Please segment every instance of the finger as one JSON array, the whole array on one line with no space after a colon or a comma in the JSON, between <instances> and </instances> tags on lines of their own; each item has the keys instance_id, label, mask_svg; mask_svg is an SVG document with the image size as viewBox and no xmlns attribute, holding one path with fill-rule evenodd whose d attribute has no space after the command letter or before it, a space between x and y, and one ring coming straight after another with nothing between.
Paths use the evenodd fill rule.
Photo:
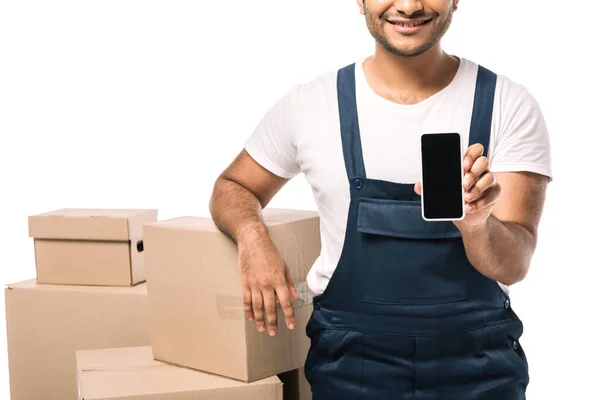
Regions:
<instances>
[{"instance_id":1,"label":"finger","mask_svg":"<svg viewBox=\"0 0 600 400\"><path fill-rule=\"evenodd\" d=\"M273 289L263 289L262 293L264 300L264 304L266 313L267 327L268 332L270 336L275 336L277 329L277 307L275 298L275 294Z\"/></svg>"},{"instance_id":2,"label":"finger","mask_svg":"<svg viewBox=\"0 0 600 400\"><path fill-rule=\"evenodd\" d=\"M258 286L252 288L252 293L251 291L253 309L254 315L256 322L257 328L259 332L264 332L265 330L264 312L263 308L264 306L262 293Z\"/></svg>"},{"instance_id":3,"label":"finger","mask_svg":"<svg viewBox=\"0 0 600 400\"><path fill-rule=\"evenodd\" d=\"M291 277L291 275L289 269L286 265L285 270L285 278L288 289L291 296L293 300L298 300L299 297L296 290L295 285Z\"/></svg>"},{"instance_id":4,"label":"finger","mask_svg":"<svg viewBox=\"0 0 600 400\"><path fill-rule=\"evenodd\" d=\"M294 329L295 323L295 318L294 311L291 298L287 284L286 285L284 281L280 286L277 287L276 292L285 318L286 326L290 329Z\"/></svg>"},{"instance_id":5,"label":"finger","mask_svg":"<svg viewBox=\"0 0 600 400\"><path fill-rule=\"evenodd\" d=\"M254 319L254 315L252 307L252 293L249 287L250 286L244 285L243 288L243 295L244 313L246 317L249 321L253 321Z\"/></svg>"},{"instance_id":6,"label":"finger","mask_svg":"<svg viewBox=\"0 0 600 400\"><path fill-rule=\"evenodd\" d=\"M477 143L470 146L467 150L463 159L463 167L465 171L469 171L476 159L483 155L484 148L482 144Z\"/></svg>"},{"instance_id":7,"label":"finger","mask_svg":"<svg viewBox=\"0 0 600 400\"><path fill-rule=\"evenodd\" d=\"M480 156L480 157L476 159L469 172L474 176L478 178L484 174L489 170L490 163L488 158L484 156Z\"/></svg>"},{"instance_id":8,"label":"finger","mask_svg":"<svg viewBox=\"0 0 600 400\"><path fill-rule=\"evenodd\" d=\"M422 193L422 185L420 181L419 181L415 184L414 189L415 193L419 195L423 194Z\"/></svg>"},{"instance_id":9,"label":"finger","mask_svg":"<svg viewBox=\"0 0 600 400\"><path fill-rule=\"evenodd\" d=\"M465 194L465 198L466 202L472 202L480 198L486 190L495 184L496 182L495 174L488 171L484 175L480 177L476 184Z\"/></svg>"},{"instance_id":10,"label":"finger","mask_svg":"<svg viewBox=\"0 0 600 400\"><path fill-rule=\"evenodd\" d=\"M497 203L500 195L500 185L496 184L491 186L480 199L474 202L467 204L465 208L465 212L470 214L492 206Z\"/></svg>"},{"instance_id":11,"label":"finger","mask_svg":"<svg viewBox=\"0 0 600 400\"><path fill-rule=\"evenodd\" d=\"M466 190L470 190L474 184L475 185L479 178L489 170L489 160L486 156L481 156L476 159L472 166L470 170L465 173L463 180L463 186Z\"/></svg>"}]
</instances>

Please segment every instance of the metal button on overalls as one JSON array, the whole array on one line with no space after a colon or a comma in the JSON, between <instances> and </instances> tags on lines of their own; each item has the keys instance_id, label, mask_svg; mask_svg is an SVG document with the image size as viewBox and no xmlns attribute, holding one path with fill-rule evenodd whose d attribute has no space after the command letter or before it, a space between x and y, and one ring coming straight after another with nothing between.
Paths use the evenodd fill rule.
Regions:
<instances>
[{"instance_id":1,"label":"metal button on overalls","mask_svg":"<svg viewBox=\"0 0 600 400\"><path fill-rule=\"evenodd\" d=\"M403 184L367 178L364 166L355 93L355 68L352 64L339 70L337 79L338 103L344 159L350 187L350 203L343 249L337 266L324 293L316 297L314 310L306 331L312 342L304 368L316 400L351 399L372 400L426 399L461 400L510 400L523 399L529 379L526 363L514 349L522 331L522 324L512 309L505 293L496 282L482 275L469 263L460 232L452 222L433 222L422 220L419 196L415 193L413 184ZM481 143L487 153L489 140L497 75L479 66L468 143Z\"/></svg>"}]
</instances>

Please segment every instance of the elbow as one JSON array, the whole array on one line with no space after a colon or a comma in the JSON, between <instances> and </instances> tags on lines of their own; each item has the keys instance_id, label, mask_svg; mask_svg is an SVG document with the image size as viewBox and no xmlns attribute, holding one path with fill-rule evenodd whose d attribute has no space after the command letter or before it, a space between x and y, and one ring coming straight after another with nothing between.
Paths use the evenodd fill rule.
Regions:
<instances>
[{"instance_id":1,"label":"elbow","mask_svg":"<svg viewBox=\"0 0 600 400\"><path fill-rule=\"evenodd\" d=\"M504 273L501 278L498 279L499 282L507 286L511 286L520 282L524 280L528 274L530 262L527 262L520 265L515 266Z\"/></svg>"},{"instance_id":2,"label":"elbow","mask_svg":"<svg viewBox=\"0 0 600 400\"><path fill-rule=\"evenodd\" d=\"M511 268L506 268L502 277L499 281L508 286L518 283L524 280L528 274L533 256L537 245L537 232L533 229L529 229L522 225L518 225L522 233L523 252L521 252L521 260L513 264Z\"/></svg>"},{"instance_id":3,"label":"elbow","mask_svg":"<svg viewBox=\"0 0 600 400\"><path fill-rule=\"evenodd\" d=\"M221 189L224 179L221 175L214 183L212 192L210 197L208 207L209 205L209 211L212 217L214 218L217 212Z\"/></svg>"}]
</instances>

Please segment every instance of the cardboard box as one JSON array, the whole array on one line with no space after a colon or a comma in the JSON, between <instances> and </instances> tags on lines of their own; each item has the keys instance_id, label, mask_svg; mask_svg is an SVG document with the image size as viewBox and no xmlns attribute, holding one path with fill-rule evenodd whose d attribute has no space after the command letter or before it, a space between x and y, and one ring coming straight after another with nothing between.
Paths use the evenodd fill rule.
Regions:
<instances>
[{"instance_id":1,"label":"cardboard box","mask_svg":"<svg viewBox=\"0 0 600 400\"><path fill-rule=\"evenodd\" d=\"M282 400L282 383L276 376L252 383L245 383L197 371L160 362L153 359L151 347L125 348L81 351L76 353L79 383L80 399L91 400L227 400Z\"/></svg>"},{"instance_id":2,"label":"cardboard box","mask_svg":"<svg viewBox=\"0 0 600 400\"><path fill-rule=\"evenodd\" d=\"M154 357L160 360L248 382L257 380L301 367L304 363L310 344L304 329L312 311L312 304L295 306L296 326L291 332L286 326L282 310L278 307L278 334L274 337L258 332L255 322L247 321L244 315L240 274L236 244L217 228L211 218L184 217L147 225L143 227L148 278L148 291L151 314L151 332ZM306 281L306 274L320 253L319 219L317 212L292 210L264 209L263 215L271 237L289 268L295 285Z\"/></svg>"},{"instance_id":3,"label":"cardboard box","mask_svg":"<svg viewBox=\"0 0 600 400\"><path fill-rule=\"evenodd\" d=\"M5 290L5 296L11 400L77 400L77 388L75 351L79 350L146 345L150 345L148 305L145 284L129 287L101 287L42 285L32 280L10 285Z\"/></svg>"},{"instance_id":4,"label":"cardboard box","mask_svg":"<svg viewBox=\"0 0 600 400\"><path fill-rule=\"evenodd\" d=\"M304 367L297 369L278 375L283 384L284 393L283 396L284 400L312 400L312 393L310 385L305 376Z\"/></svg>"},{"instance_id":5,"label":"cardboard box","mask_svg":"<svg viewBox=\"0 0 600 400\"><path fill-rule=\"evenodd\" d=\"M43 214L29 217L29 235L34 238L34 242L38 283L83 285L128 286L142 282L146 279L143 253L142 224L157 221L157 210L83 209L63 209Z\"/></svg>"}]
</instances>

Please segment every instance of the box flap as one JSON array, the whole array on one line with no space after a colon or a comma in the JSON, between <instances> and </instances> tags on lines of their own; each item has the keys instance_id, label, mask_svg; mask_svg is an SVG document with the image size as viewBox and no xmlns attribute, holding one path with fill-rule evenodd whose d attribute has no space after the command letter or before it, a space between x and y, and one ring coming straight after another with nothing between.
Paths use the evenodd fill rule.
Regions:
<instances>
[{"instance_id":1,"label":"box flap","mask_svg":"<svg viewBox=\"0 0 600 400\"><path fill-rule=\"evenodd\" d=\"M275 376L249 384L189 369L160 362L153 359L151 346L140 347L78 351L76 354L81 396L86 399L123 398L134 396L211 391L222 389L248 388L259 386L282 386L281 381Z\"/></svg>"},{"instance_id":2,"label":"box flap","mask_svg":"<svg viewBox=\"0 0 600 400\"><path fill-rule=\"evenodd\" d=\"M141 237L141 224L156 221L157 210L115 209L62 209L29 217L29 236L38 239L60 239L83 240L106 240L125 241L131 239L131 232Z\"/></svg>"}]
</instances>

